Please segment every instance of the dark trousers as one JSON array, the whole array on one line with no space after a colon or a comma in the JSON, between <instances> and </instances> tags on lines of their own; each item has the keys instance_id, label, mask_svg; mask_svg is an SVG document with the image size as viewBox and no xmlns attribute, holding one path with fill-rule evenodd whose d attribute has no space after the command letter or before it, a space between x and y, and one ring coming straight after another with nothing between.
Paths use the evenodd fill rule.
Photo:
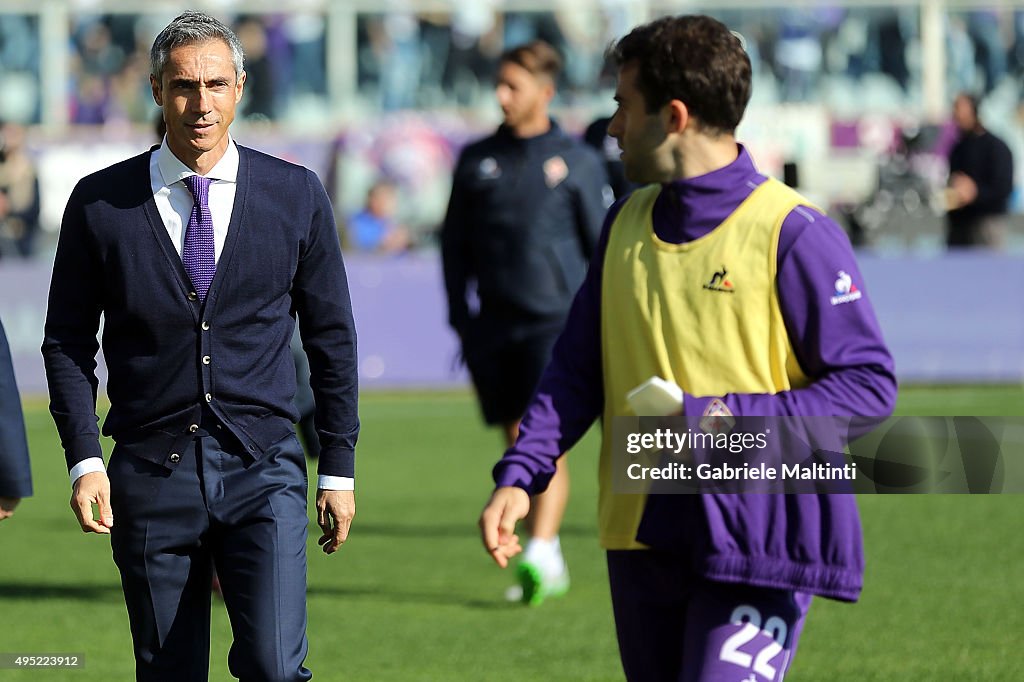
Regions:
<instances>
[{"instance_id":1,"label":"dark trousers","mask_svg":"<svg viewBox=\"0 0 1024 682\"><path fill-rule=\"evenodd\" d=\"M1004 215L990 215L970 218L947 219L947 246L952 248L961 247L981 247L999 250L1004 249L1007 235L1007 222Z\"/></svg>"},{"instance_id":2,"label":"dark trousers","mask_svg":"<svg viewBox=\"0 0 1024 682\"><path fill-rule=\"evenodd\" d=\"M181 463L172 471L115 449L108 466L114 522L111 538L114 559L120 571L134 645L137 680L187 682L208 680L210 631L211 565L216 565L234 637L227 662L232 675L246 682L309 680L312 674L302 665L307 652L306 628L306 479L304 454L294 434L273 445L262 459L253 462L225 432L215 427L200 430L188 451L181 453Z\"/></svg>"},{"instance_id":3,"label":"dark trousers","mask_svg":"<svg viewBox=\"0 0 1024 682\"><path fill-rule=\"evenodd\" d=\"M791 664L812 596L805 593L711 581L694 574L683 556L655 550L622 550L607 552L610 585L620 655L626 677L631 682L780 682Z\"/></svg>"}]
</instances>

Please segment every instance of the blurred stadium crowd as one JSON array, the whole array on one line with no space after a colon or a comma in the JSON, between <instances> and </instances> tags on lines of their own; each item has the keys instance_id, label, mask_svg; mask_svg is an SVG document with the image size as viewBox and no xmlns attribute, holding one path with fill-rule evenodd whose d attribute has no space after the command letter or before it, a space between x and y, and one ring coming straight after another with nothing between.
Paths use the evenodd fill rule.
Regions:
<instances>
[{"instance_id":1,"label":"blurred stadium crowd","mask_svg":"<svg viewBox=\"0 0 1024 682\"><path fill-rule=\"evenodd\" d=\"M972 2L814 2L791 4L734 1L711 3L652 0L604 0L537 2L530 0L301 0L284 11L272 2L211 1L199 4L229 20L244 44L248 77L237 134L243 143L291 157L319 171L335 197L341 227L366 206L367 192L382 180L398 188L393 220L408 229L409 245L430 245L447 197L448 172L461 144L488 131L499 120L492 87L497 57L506 47L540 37L557 47L566 60L556 111L565 128L578 133L595 117L611 113L614 78L603 62L604 47L634 24L665 13L706 12L742 34L755 67L754 101L740 137L754 149L765 171L782 176L784 167L801 168L802 190L826 206L859 216L850 223L869 242L900 241L891 226L941 221L931 198L945 180L944 156L949 147L948 104L960 90L980 95L984 120L1024 160L1024 142L1019 131L1024 67L1024 4ZM129 151L152 141L155 109L148 87L148 48L156 31L184 6L155 6L136 0L88 0L43 4L13 0L0 7L0 119L28 126L25 152L40 165L40 246L45 254L71 186L96 160L89 145L113 140ZM0 244L5 254L27 252L7 235Z\"/></svg>"}]
</instances>

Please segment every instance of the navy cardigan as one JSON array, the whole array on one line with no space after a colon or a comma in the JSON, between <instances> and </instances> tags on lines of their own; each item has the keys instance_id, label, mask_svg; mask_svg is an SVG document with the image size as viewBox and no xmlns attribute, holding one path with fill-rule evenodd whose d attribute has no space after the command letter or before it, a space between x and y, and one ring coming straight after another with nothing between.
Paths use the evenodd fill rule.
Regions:
<instances>
[{"instance_id":1,"label":"navy cardigan","mask_svg":"<svg viewBox=\"0 0 1024 682\"><path fill-rule=\"evenodd\" d=\"M32 495L32 481L29 454L20 395L17 387L8 339L2 325L0 325L0 497L24 498Z\"/></svg>"},{"instance_id":2,"label":"navy cardigan","mask_svg":"<svg viewBox=\"0 0 1024 682\"><path fill-rule=\"evenodd\" d=\"M317 429L322 445L319 474L354 477L354 449L358 434L356 338L345 272L330 202L317 176L303 167L239 146L238 184L226 240L205 303L199 301L158 212L150 184L148 152L82 178L71 195L63 218L49 295L43 350L53 414L70 468L87 457L101 456L95 404L98 381L95 373L98 324L103 313L102 346L108 372L107 390L111 406L102 430L132 454L173 469L207 406L253 457L260 457L270 445L289 435L298 416L292 401L297 386L290 344L296 315L312 373Z\"/></svg>"}]
</instances>

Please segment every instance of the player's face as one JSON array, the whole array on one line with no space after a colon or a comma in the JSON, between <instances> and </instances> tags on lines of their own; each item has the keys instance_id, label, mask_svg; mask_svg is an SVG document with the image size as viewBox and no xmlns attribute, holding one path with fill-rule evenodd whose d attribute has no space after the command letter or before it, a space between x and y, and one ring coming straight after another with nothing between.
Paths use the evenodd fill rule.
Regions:
<instances>
[{"instance_id":1,"label":"player's face","mask_svg":"<svg viewBox=\"0 0 1024 682\"><path fill-rule=\"evenodd\" d=\"M496 88L496 96L502 111L505 125L514 129L522 125L547 116L547 106L553 94L553 86L547 78L535 76L517 63L504 62L499 69Z\"/></svg>"},{"instance_id":2,"label":"player's face","mask_svg":"<svg viewBox=\"0 0 1024 682\"><path fill-rule=\"evenodd\" d=\"M619 106L609 124L608 134L616 139L622 151L622 160L626 177L631 181L642 184L666 181L671 178L673 167L669 139L665 128L663 111L648 112L643 95L636 85L637 65L628 63L620 69L615 98Z\"/></svg>"},{"instance_id":3,"label":"player's face","mask_svg":"<svg viewBox=\"0 0 1024 682\"><path fill-rule=\"evenodd\" d=\"M178 158L187 164L208 153L218 160L228 145L228 129L234 118L236 106L242 97L245 75L236 76L230 48L223 40L215 39L205 42L175 47L170 51L169 58L159 81L151 76L151 85L155 102L162 107L167 130L168 145Z\"/></svg>"}]
</instances>

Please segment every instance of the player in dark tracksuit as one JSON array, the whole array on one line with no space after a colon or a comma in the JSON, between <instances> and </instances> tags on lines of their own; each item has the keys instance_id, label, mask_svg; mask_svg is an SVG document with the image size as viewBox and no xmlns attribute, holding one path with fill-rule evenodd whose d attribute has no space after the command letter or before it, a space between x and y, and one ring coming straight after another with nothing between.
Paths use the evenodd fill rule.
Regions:
<instances>
[{"instance_id":1,"label":"player in dark tracksuit","mask_svg":"<svg viewBox=\"0 0 1024 682\"><path fill-rule=\"evenodd\" d=\"M592 150L563 132L547 113L560 63L556 52L544 42L537 41L509 51L502 57L496 92L505 120L494 135L465 147L455 169L452 193L442 233L442 252L451 326L458 333L486 422L503 426L508 444L514 441L523 412L535 388L595 248L604 213L612 198L602 161ZM535 604L568 588L568 577L558 544L558 530L568 493L568 477L564 469L535 506L531 532L534 539L519 567L524 601ZM469 304L475 288L477 305Z\"/></svg>"}]
</instances>

